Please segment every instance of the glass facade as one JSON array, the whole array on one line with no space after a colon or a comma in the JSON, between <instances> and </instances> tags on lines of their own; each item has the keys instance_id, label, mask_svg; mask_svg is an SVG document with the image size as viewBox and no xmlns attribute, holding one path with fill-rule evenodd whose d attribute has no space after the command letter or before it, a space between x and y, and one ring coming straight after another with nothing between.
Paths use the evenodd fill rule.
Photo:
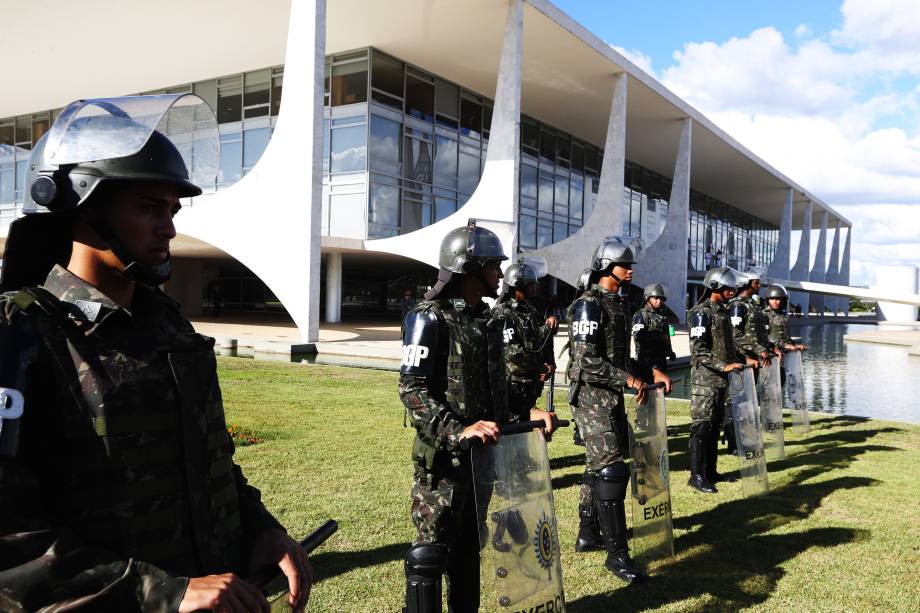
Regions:
<instances>
[{"instance_id":1,"label":"glass facade","mask_svg":"<svg viewBox=\"0 0 920 613\"><path fill-rule=\"evenodd\" d=\"M323 234L374 239L408 233L449 216L465 203L478 185L487 152L493 101L375 49L365 49L327 57L324 96L323 147ZM519 244L522 250L544 247L574 234L590 216L596 203L603 149L525 115L521 122ZM194 92L215 108L220 130L221 165L215 186L205 186L206 191L233 185L257 163L268 144L279 111L283 82L283 67L277 66L144 93ZM779 228L695 190L691 195L688 267L702 271L705 250L723 251L725 263L738 267L767 264L773 259ZM23 195L26 166L33 144L45 133L59 110L0 119L0 224L14 220ZM629 161L625 169L622 235L641 238L646 247L658 237L667 219L671 180Z\"/></svg>"}]
</instances>

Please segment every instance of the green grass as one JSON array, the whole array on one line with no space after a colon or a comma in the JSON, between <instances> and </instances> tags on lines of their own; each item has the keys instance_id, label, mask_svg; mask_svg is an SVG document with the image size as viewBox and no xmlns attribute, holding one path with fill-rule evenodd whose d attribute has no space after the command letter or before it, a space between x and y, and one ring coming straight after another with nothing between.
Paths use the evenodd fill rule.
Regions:
<instances>
[{"instance_id":1,"label":"green grass","mask_svg":"<svg viewBox=\"0 0 920 613\"><path fill-rule=\"evenodd\" d=\"M812 414L812 432L800 438L787 429L786 459L770 463L770 494L750 499L742 498L740 484L720 484L719 495L699 495L687 487L688 410L685 401L669 402L670 456L676 556L652 567L653 578L648 584L627 587L603 569L603 553L575 554L572 548L577 526L577 480L583 469L583 449L573 446L569 432L564 430L550 445L568 611L714 611L747 609L762 611L919 611L920 599L920 426L852 417ZM237 449L236 459L276 516L300 539L329 517L339 520L340 531L310 558L320 580L313 593L310 611L401 611L403 587L402 559L414 532L409 515L411 428L403 428L403 410L396 393L396 373L338 367L278 364L220 357L219 370L228 420L256 433L265 442ZM720 455L721 470L737 469L736 459Z\"/></svg>"}]
</instances>

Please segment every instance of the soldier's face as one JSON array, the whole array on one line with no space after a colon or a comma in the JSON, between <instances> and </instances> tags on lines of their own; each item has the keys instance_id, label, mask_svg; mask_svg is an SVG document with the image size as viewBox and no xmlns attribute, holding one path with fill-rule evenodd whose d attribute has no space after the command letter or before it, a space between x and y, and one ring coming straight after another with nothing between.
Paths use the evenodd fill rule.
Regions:
<instances>
[{"instance_id":1,"label":"soldier's face","mask_svg":"<svg viewBox=\"0 0 920 613\"><path fill-rule=\"evenodd\" d=\"M782 299L778 298L769 298L768 301L769 307L774 310L781 309Z\"/></svg>"},{"instance_id":2,"label":"soldier's face","mask_svg":"<svg viewBox=\"0 0 920 613\"><path fill-rule=\"evenodd\" d=\"M151 183L132 183L119 186L113 191L108 212L108 222L113 233L136 260L142 265L151 266L162 263L169 255L170 242L176 235L173 217L181 208L176 190L173 186Z\"/></svg>"},{"instance_id":3,"label":"soldier's face","mask_svg":"<svg viewBox=\"0 0 920 613\"><path fill-rule=\"evenodd\" d=\"M759 279L755 279L751 281L751 284L752 294L758 294L761 286L760 281Z\"/></svg>"},{"instance_id":4,"label":"soldier's face","mask_svg":"<svg viewBox=\"0 0 920 613\"><path fill-rule=\"evenodd\" d=\"M532 299L537 295L538 285L535 283L528 283L523 287L523 292L524 296L528 299Z\"/></svg>"},{"instance_id":5,"label":"soldier's face","mask_svg":"<svg viewBox=\"0 0 920 613\"><path fill-rule=\"evenodd\" d=\"M628 283L632 281L633 276L632 265L615 265L612 270L613 274L615 275L624 282Z\"/></svg>"},{"instance_id":6,"label":"soldier's face","mask_svg":"<svg viewBox=\"0 0 920 613\"><path fill-rule=\"evenodd\" d=\"M660 309L664 302L664 300L660 297L652 297L648 300L651 307L656 310Z\"/></svg>"},{"instance_id":7,"label":"soldier's face","mask_svg":"<svg viewBox=\"0 0 920 613\"><path fill-rule=\"evenodd\" d=\"M494 260L488 262L484 267L482 273L483 282L490 288L497 291L499 287L500 281L504 276L501 269L499 261Z\"/></svg>"}]
</instances>

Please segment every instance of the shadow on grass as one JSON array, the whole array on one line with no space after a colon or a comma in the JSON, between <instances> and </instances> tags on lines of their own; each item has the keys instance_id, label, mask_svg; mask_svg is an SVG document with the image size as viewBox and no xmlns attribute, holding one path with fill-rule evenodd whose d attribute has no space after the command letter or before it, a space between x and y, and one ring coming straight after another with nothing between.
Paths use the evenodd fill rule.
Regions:
<instances>
[{"instance_id":1,"label":"shadow on grass","mask_svg":"<svg viewBox=\"0 0 920 613\"><path fill-rule=\"evenodd\" d=\"M623 587L608 593L588 596L566 604L573 613L603 610L640 611L703 596L707 600L694 609L698 611L740 610L766 602L786 572L781 565L812 547L829 547L868 538L870 531L845 528L815 528L783 534L766 534L778 527L808 518L833 492L871 486L878 483L875 479L848 476L817 482L808 482L832 469L845 467L866 451L889 451L895 448L875 445L850 446L839 444L863 442L879 433L893 430L885 429L844 432L820 437L818 446L775 464L778 468L804 467L794 475L792 482L753 499L732 500L695 515L674 517L674 528L688 531L675 541L675 550L683 556L654 565L652 579L646 584Z\"/></svg>"},{"instance_id":2,"label":"shadow on grass","mask_svg":"<svg viewBox=\"0 0 920 613\"><path fill-rule=\"evenodd\" d=\"M585 454L581 453L553 458L550 459L550 467L551 471L576 466L584 466L585 462Z\"/></svg>"},{"instance_id":3,"label":"shadow on grass","mask_svg":"<svg viewBox=\"0 0 920 613\"><path fill-rule=\"evenodd\" d=\"M364 551L340 552L332 551L311 555L310 560L314 570L317 581L337 576L359 568L365 568L397 560L403 560L411 545L408 541L401 543L395 543Z\"/></svg>"}]
</instances>

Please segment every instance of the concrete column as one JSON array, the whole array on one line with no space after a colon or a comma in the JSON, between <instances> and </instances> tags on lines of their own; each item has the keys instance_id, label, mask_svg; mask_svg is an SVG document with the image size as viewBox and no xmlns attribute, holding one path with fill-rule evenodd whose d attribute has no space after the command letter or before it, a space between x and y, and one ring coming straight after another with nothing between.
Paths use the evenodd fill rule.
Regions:
<instances>
[{"instance_id":1,"label":"concrete column","mask_svg":"<svg viewBox=\"0 0 920 613\"><path fill-rule=\"evenodd\" d=\"M785 196L785 203L780 225L778 240L773 260L768 267L768 272L767 276L772 279L780 280L789 279L790 269L791 232L793 205L793 188L787 188Z\"/></svg>"},{"instance_id":2,"label":"concrete column","mask_svg":"<svg viewBox=\"0 0 920 613\"><path fill-rule=\"evenodd\" d=\"M652 283L663 283L667 289L669 304L682 322L685 318L687 285L687 263L688 259L687 242L689 231L689 210L692 143L692 119L683 119L678 143L666 224L661 234L642 255L636 269L634 283L640 286Z\"/></svg>"},{"instance_id":3,"label":"concrete column","mask_svg":"<svg viewBox=\"0 0 920 613\"><path fill-rule=\"evenodd\" d=\"M840 227L839 219L835 221L835 230L830 253L830 257L825 276L825 283L832 285L838 285L839 265ZM841 297L832 296L825 298L825 303L828 309L835 315L839 312Z\"/></svg>"},{"instance_id":4,"label":"concrete column","mask_svg":"<svg viewBox=\"0 0 920 613\"><path fill-rule=\"evenodd\" d=\"M850 255L851 249L852 225L847 230L847 235L840 263L840 267L838 275L838 285L850 285ZM846 297L841 297L843 315L848 316L849 312L849 299Z\"/></svg>"},{"instance_id":5,"label":"concrete column","mask_svg":"<svg viewBox=\"0 0 920 613\"><path fill-rule=\"evenodd\" d=\"M333 251L326 254L325 310L325 321L328 323L341 323L342 291L342 253Z\"/></svg>"},{"instance_id":6,"label":"concrete column","mask_svg":"<svg viewBox=\"0 0 920 613\"><path fill-rule=\"evenodd\" d=\"M197 198L176 217L177 232L204 240L236 258L266 283L282 303L297 325L302 341L317 341L319 332L321 191L322 185L322 125L325 52L326 0L291 0L285 63L284 91L275 130L260 160L248 174L230 188ZM271 232L263 231L258 224L266 219L271 223Z\"/></svg>"},{"instance_id":7,"label":"concrete column","mask_svg":"<svg viewBox=\"0 0 920 613\"><path fill-rule=\"evenodd\" d=\"M364 241L365 248L370 251L378 251L410 257L436 267L441 240L450 230L467 224L469 218L476 218L479 225L496 232L511 263L517 251L517 219L519 183L518 174L520 154L520 112L523 24L523 0L509 0L497 80L488 151L480 182L467 203L454 213L441 221L404 235L383 239Z\"/></svg>"},{"instance_id":8,"label":"concrete column","mask_svg":"<svg viewBox=\"0 0 920 613\"><path fill-rule=\"evenodd\" d=\"M897 293L904 292L916 294L918 289L918 266L876 266L876 281L872 288L887 293ZM879 321L904 322L912 322L917 321L917 305L903 304L879 301L877 305L877 317Z\"/></svg>"},{"instance_id":9,"label":"concrete column","mask_svg":"<svg viewBox=\"0 0 920 613\"><path fill-rule=\"evenodd\" d=\"M790 272L789 279L797 281L807 281L809 277L810 245L812 222L812 203L810 200L806 202L797 259ZM809 294L802 292L790 292L789 302L790 312L792 305L797 304L801 306L803 315L807 315L809 303Z\"/></svg>"},{"instance_id":10,"label":"concrete column","mask_svg":"<svg viewBox=\"0 0 920 613\"><path fill-rule=\"evenodd\" d=\"M624 71L613 76L613 89L599 187L595 207L590 217L584 220L583 226L573 235L542 249L538 249L534 254L546 257L548 273L576 287L581 272L589 265L595 249L606 236L620 233L622 226L625 169L625 155L628 76Z\"/></svg>"},{"instance_id":11,"label":"concrete column","mask_svg":"<svg viewBox=\"0 0 920 613\"><path fill-rule=\"evenodd\" d=\"M824 283L826 274L826 251L828 220L828 213L825 209L821 214L820 218L818 242L813 266L809 274L808 280L813 282ZM814 306L815 310L818 315L824 315L825 299L823 295L816 294L810 297L810 305Z\"/></svg>"}]
</instances>

